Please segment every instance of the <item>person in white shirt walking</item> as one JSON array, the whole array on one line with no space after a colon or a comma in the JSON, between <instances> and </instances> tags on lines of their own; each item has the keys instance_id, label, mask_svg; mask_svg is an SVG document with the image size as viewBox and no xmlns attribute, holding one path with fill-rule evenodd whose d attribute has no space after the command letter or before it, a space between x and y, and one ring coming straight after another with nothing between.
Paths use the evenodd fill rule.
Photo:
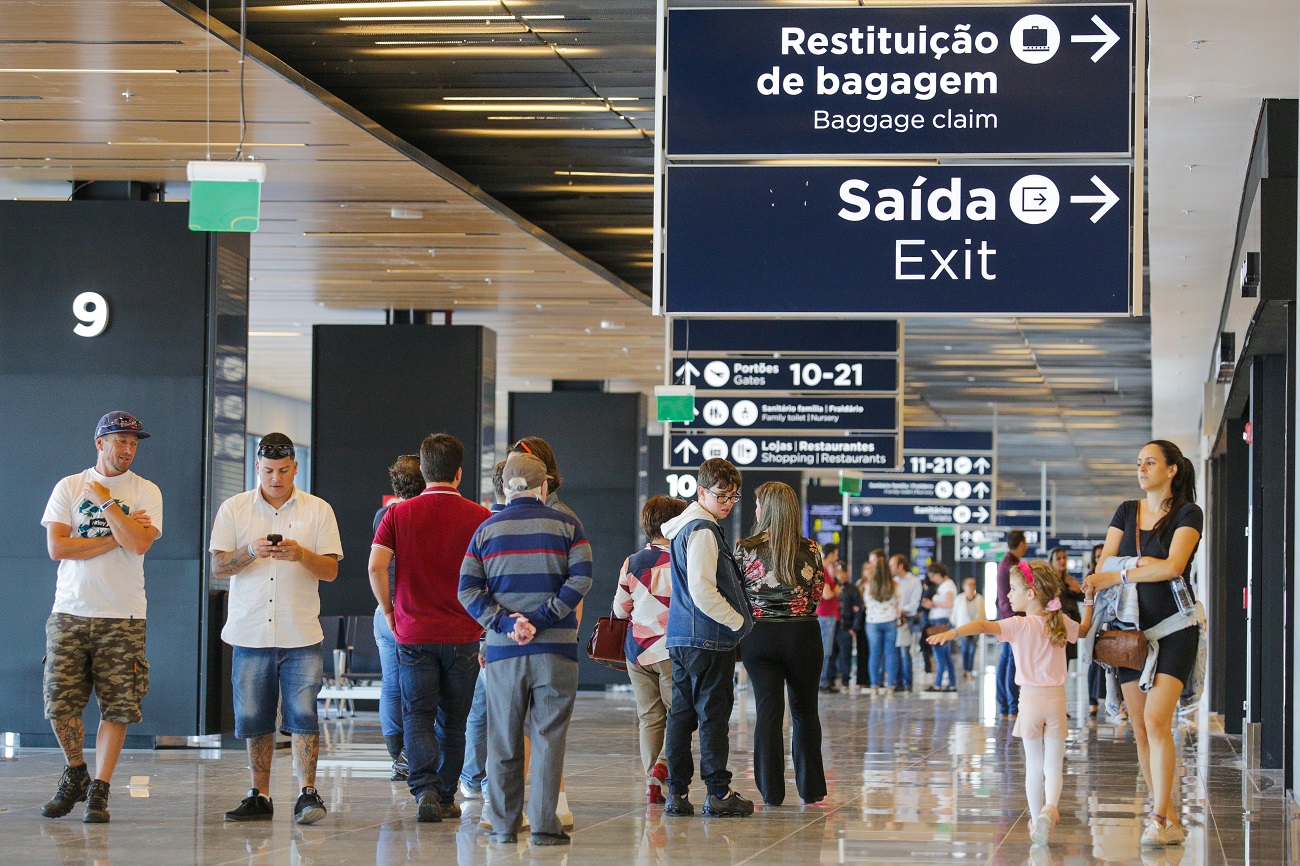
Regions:
<instances>
[{"instance_id":1,"label":"person in white shirt walking","mask_svg":"<svg viewBox=\"0 0 1300 866\"><path fill-rule=\"evenodd\" d=\"M963 581L963 593L957 597L952 620L953 628L959 628L969 622L976 622L986 620L985 601L983 595L977 592L977 582L975 578L969 577ZM977 634L960 637L964 679L971 679L973 675L977 645L980 638Z\"/></svg>"},{"instance_id":2,"label":"person in white shirt walking","mask_svg":"<svg viewBox=\"0 0 1300 866\"><path fill-rule=\"evenodd\" d=\"M911 572L908 557L902 554L894 554L889 561L890 569L898 590L898 596L901 618L897 637L900 679L895 682L895 691L911 691L913 687L913 669L912 648L916 644L920 626L918 614L923 596L923 587L919 578Z\"/></svg>"},{"instance_id":3,"label":"person in white shirt walking","mask_svg":"<svg viewBox=\"0 0 1300 866\"><path fill-rule=\"evenodd\" d=\"M55 818L68 814L77 802L86 801L84 823L108 823L108 802L111 779L124 742L128 725L141 721L141 703L148 689L148 665L144 655L146 602L143 557L162 532L163 499L159 487L130 471L141 439L150 438L140 421L126 412L114 411L102 416L95 430L96 466L63 479L55 486L42 517L50 557L59 563L54 606L46 625L46 652L43 689L44 710L68 762L54 796L41 810L44 817ZM85 735L82 715L93 687L101 715L95 746L96 770L92 780L82 753Z\"/></svg>"},{"instance_id":4,"label":"person in white shirt walking","mask_svg":"<svg viewBox=\"0 0 1300 866\"><path fill-rule=\"evenodd\" d=\"M290 735L302 786L293 814L297 824L314 824L327 813L314 784L319 745L316 700L323 683L322 632L319 622L319 582L335 580L343 551L333 510L325 501L295 488L297 467L293 442L282 433L263 436L256 451L258 487L230 498L219 508L210 543L213 571L219 577L230 577L229 608L221 639L231 645L236 737L247 741L253 787L237 808L224 813L227 821L271 820L274 811L269 791L278 704L282 705L280 730Z\"/></svg>"}]
</instances>

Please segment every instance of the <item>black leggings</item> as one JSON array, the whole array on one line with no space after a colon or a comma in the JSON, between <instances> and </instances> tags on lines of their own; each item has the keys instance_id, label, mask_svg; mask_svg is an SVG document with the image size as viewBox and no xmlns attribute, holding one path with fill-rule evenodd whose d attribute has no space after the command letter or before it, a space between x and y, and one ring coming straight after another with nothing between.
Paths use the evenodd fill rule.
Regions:
<instances>
[{"instance_id":1,"label":"black leggings","mask_svg":"<svg viewBox=\"0 0 1300 866\"><path fill-rule=\"evenodd\" d=\"M1156 665L1156 674L1166 674L1179 680L1182 685L1186 687L1194 668L1199 647L1199 627L1192 626L1170 634L1159 640L1159 654ZM1136 681L1141 677L1141 671L1121 667L1118 671L1118 679L1121 684Z\"/></svg>"},{"instance_id":2,"label":"black leggings","mask_svg":"<svg viewBox=\"0 0 1300 866\"><path fill-rule=\"evenodd\" d=\"M806 802L816 802L825 798L827 792L821 751L822 731L817 705L822 656L819 622L815 619L781 622L757 622L753 630L741 643L740 654L753 688L756 706L756 719L753 734L753 757L755 782L765 803L781 806L785 798L785 755L783 725L786 696L788 692L792 721L791 750L799 795Z\"/></svg>"}]
</instances>

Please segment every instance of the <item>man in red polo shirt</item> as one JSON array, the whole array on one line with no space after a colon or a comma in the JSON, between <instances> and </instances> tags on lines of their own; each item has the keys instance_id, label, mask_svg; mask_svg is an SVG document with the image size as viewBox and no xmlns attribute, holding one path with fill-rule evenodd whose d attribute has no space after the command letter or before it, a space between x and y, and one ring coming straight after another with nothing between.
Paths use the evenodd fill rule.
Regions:
<instances>
[{"instance_id":1,"label":"man in red polo shirt","mask_svg":"<svg viewBox=\"0 0 1300 866\"><path fill-rule=\"evenodd\" d=\"M374 538L368 566L372 592L390 622L397 644L405 745L409 766L408 784L418 803L418 822L434 822L461 816L453 798L465 753L465 727L479 670L478 649L482 629L457 599L461 562L476 530L490 515L490 511L458 494L464 456L462 442L446 433L427 436L420 448L421 472L428 485L421 495L393 505L384 516ZM396 591L390 603L388 565L395 560Z\"/></svg>"}]
</instances>

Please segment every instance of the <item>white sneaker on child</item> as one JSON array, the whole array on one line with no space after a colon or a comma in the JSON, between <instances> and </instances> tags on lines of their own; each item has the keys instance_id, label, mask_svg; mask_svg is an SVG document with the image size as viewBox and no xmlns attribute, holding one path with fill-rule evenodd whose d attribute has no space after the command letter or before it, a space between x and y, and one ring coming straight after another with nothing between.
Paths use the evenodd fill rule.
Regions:
<instances>
[{"instance_id":1,"label":"white sneaker on child","mask_svg":"<svg viewBox=\"0 0 1300 866\"><path fill-rule=\"evenodd\" d=\"M1034 845L1045 846L1049 844L1052 831L1060 819L1057 808L1049 804L1044 806L1033 822L1030 835Z\"/></svg>"}]
</instances>

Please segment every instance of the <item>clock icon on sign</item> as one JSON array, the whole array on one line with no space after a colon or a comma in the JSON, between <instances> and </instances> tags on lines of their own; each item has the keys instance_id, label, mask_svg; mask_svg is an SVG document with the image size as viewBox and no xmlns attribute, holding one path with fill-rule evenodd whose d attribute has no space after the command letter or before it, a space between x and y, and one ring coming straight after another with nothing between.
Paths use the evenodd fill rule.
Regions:
<instances>
[{"instance_id":1,"label":"clock icon on sign","mask_svg":"<svg viewBox=\"0 0 1300 866\"><path fill-rule=\"evenodd\" d=\"M964 475L969 474L973 467L971 459L965 456L960 456L955 459L954 464L954 468L957 474Z\"/></svg>"},{"instance_id":2,"label":"clock icon on sign","mask_svg":"<svg viewBox=\"0 0 1300 866\"><path fill-rule=\"evenodd\" d=\"M749 400L739 400L732 408L731 414L737 425L746 427L751 426L755 423L758 417L758 411L754 402Z\"/></svg>"}]
</instances>

